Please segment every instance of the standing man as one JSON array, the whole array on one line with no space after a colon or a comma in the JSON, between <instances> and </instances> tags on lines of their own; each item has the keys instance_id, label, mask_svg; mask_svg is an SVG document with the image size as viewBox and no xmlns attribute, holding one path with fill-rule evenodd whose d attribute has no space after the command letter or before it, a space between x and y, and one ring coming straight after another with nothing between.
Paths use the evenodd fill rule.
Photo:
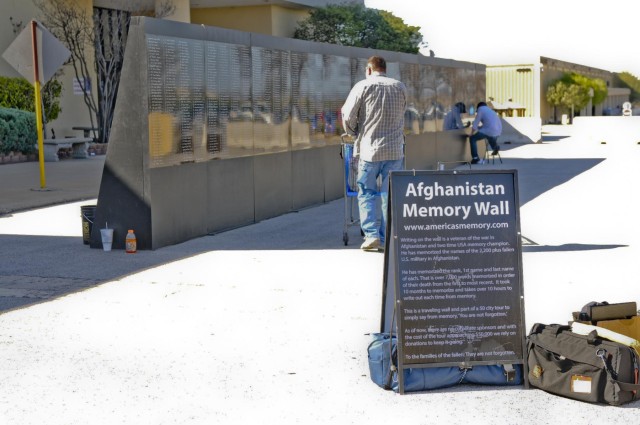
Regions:
<instances>
[{"instance_id":1,"label":"standing man","mask_svg":"<svg viewBox=\"0 0 640 425\"><path fill-rule=\"evenodd\" d=\"M479 162L477 147L477 141L479 140L486 139L493 150L491 155L496 155L499 151L499 147L497 140L502 131L502 126L500 118L485 102L479 102L477 106L477 113L472 126L471 134L469 140L472 159L471 163L475 164Z\"/></svg>"},{"instance_id":2,"label":"standing man","mask_svg":"<svg viewBox=\"0 0 640 425\"><path fill-rule=\"evenodd\" d=\"M401 82L386 76L386 61L381 56L372 56L368 60L366 68L366 79L355 84L342 108L342 113L344 128L348 134L355 136L354 154L359 156L357 183L360 224L366 238L360 249L367 250L377 250L384 246L384 241L386 228L389 172L402 169L404 153L404 118L407 94L405 85ZM376 194L380 194L382 215L376 207ZM378 190L377 178L381 177L381 185Z\"/></svg>"}]
</instances>

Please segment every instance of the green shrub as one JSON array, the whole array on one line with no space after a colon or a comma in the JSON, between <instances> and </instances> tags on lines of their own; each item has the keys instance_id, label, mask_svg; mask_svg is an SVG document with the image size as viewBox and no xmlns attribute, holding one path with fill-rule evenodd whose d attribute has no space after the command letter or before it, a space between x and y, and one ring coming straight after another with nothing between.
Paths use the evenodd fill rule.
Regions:
<instances>
[{"instance_id":1,"label":"green shrub","mask_svg":"<svg viewBox=\"0 0 640 425\"><path fill-rule=\"evenodd\" d=\"M0 108L0 152L7 153L12 151L17 152L21 152L26 154L34 152L37 141L37 130L35 113L14 109Z\"/></svg>"},{"instance_id":2,"label":"green shrub","mask_svg":"<svg viewBox=\"0 0 640 425\"><path fill-rule=\"evenodd\" d=\"M21 110L34 111L33 87L25 78L18 78L0 77L0 107L17 109Z\"/></svg>"},{"instance_id":3,"label":"green shrub","mask_svg":"<svg viewBox=\"0 0 640 425\"><path fill-rule=\"evenodd\" d=\"M34 86L25 79L21 77L13 78L0 76L0 107L17 109L25 111L35 112ZM62 84L54 77L42 87L42 95L44 107L44 114L47 122L51 122L57 118L61 111L59 101L62 91Z\"/></svg>"}]
</instances>

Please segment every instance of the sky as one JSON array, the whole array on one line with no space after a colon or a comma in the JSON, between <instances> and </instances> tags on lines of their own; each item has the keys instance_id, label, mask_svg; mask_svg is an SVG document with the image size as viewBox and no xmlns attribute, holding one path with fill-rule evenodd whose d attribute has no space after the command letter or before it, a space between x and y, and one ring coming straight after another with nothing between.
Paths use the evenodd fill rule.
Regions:
<instances>
[{"instance_id":1,"label":"sky","mask_svg":"<svg viewBox=\"0 0 640 425\"><path fill-rule=\"evenodd\" d=\"M640 11L640 0L619 0L593 3L580 0L487 0L481 1L457 0L365 0L365 5L370 8L386 10L403 19L406 24L420 27L424 39L429 45L420 51L427 56L432 49L437 57L494 65L501 64L531 64L542 56L616 72L628 71L640 79L640 33L637 19Z\"/></svg>"}]
</instances>

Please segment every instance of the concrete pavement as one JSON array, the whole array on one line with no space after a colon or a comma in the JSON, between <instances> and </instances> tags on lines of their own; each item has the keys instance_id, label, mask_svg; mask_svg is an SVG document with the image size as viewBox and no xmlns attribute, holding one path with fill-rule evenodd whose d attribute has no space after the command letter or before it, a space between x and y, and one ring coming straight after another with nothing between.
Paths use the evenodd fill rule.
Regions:
<instances>
[{"instance_id":1,"label":"concrete pavement","mask_svg":"<svg viewBox=\"0 0 640 425\"><path fill-rule=\"evenodd\" d=\"M80 160L76 159L67 159L56 162L45 162L44 173L45 186L42 188L39 162L28 162L0 165L0 215L8 213L86 199L97 198L105 158L104 154Z\"/></svg>"},{"instance_id":2,"label":"concrete pavement","mask_svg":"<svg viewBox=\"0 0 640 425\"><path fill-rule=\"evenodd\" d=\"M379 389L369 380L366 348L379 323L384 255L357 250L358 232L352 229L350 246L342 245L343 200L336 201L238 229L135 255L89 249L81 240L80 206L91 200L8 214L0 217L0 388L0 424L327 424L384 424L396 421L419 424L593 424L636 423L640 401L623 407L592 405L554 396L535 389L465 386L401 396ZM535 323L567 323L572 312L590 301L639 301L638 268L640 233L635 222L640 212L636 185L640 176L640 147L634 141L610 139L605 145L563 136L566 128L548 127L544 143L504 146L504 163L477 167L518 169L522 230L526 243L523 247L523 270L527 329ZM58 194L67 194L67 188L60 183ZM0 178L6 181L5 168L0 165ZM64 167L80 161L58 163Z\"/></svg>"}]
</instances>

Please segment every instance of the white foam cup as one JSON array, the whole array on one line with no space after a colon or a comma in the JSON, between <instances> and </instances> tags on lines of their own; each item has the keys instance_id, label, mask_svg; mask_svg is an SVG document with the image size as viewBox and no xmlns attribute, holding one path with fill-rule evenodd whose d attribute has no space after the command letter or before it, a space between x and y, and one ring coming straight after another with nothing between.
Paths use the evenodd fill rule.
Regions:
<instances>
[{"instance_id":1,"label":"white foam cup","mask_svg":"<svg viewBox=\"0 0 640 425\"><path fill-rule=\"evenodd\" d=\"M111 251L113 236L113 229L105 228L107 229L100 229L101 233L102 242L104 251Z\"/></svg>"}]
</instances>

